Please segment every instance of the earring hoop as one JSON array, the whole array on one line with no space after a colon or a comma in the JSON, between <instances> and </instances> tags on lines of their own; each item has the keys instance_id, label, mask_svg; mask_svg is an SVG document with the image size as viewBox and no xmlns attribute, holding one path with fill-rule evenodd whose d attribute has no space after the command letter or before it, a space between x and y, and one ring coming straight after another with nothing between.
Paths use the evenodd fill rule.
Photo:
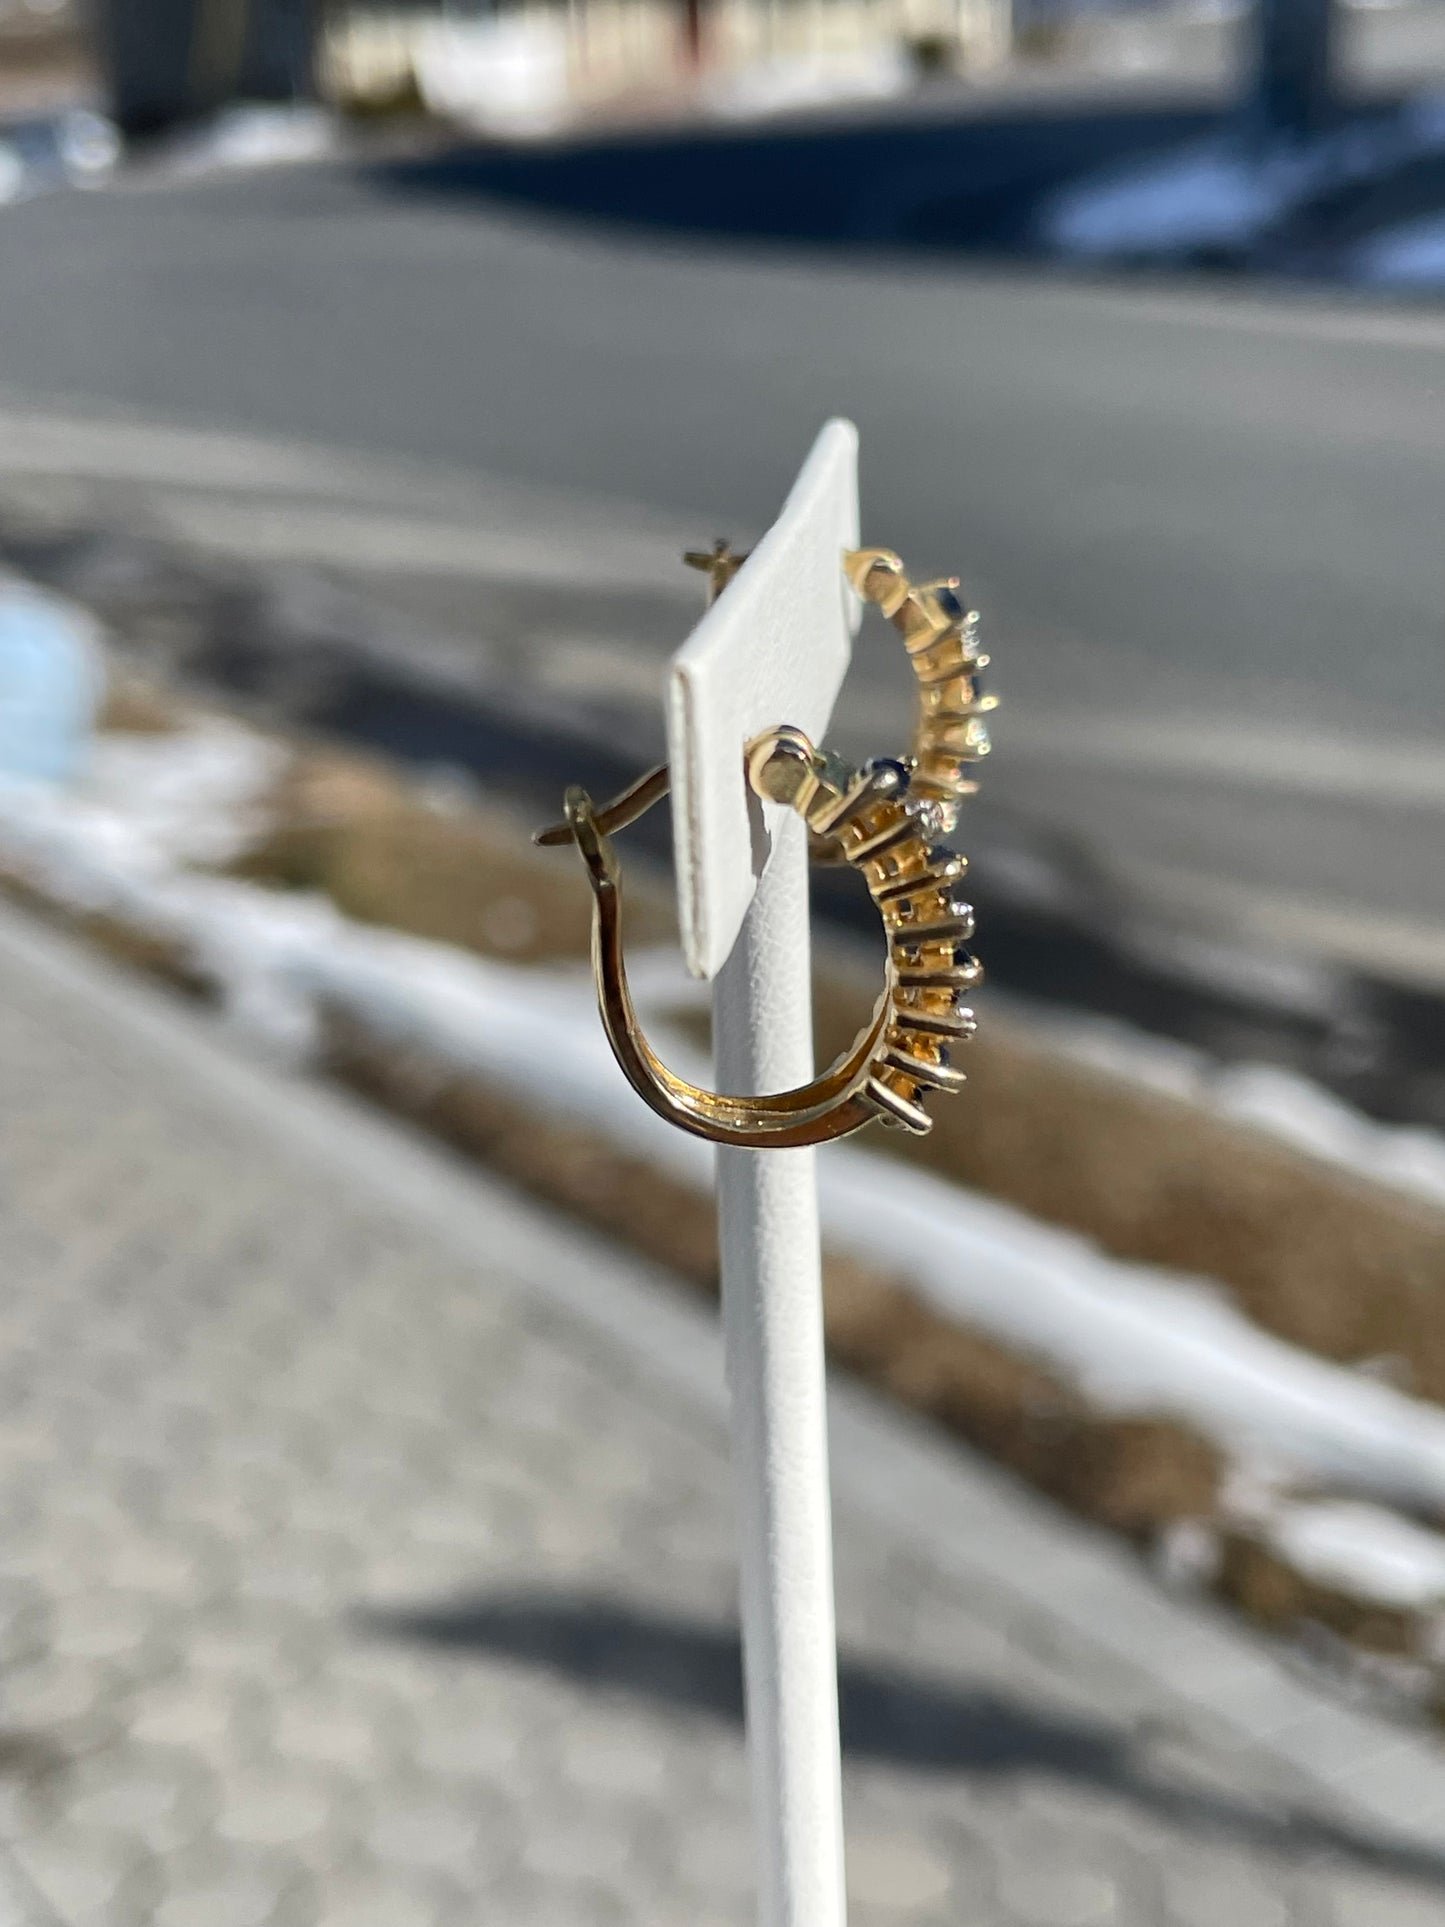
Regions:
<instances>
[{"instance_id":1,"label":"earring hoop","mask_svg":"<svg viewBox=\"0 0 1445 1927\"><path fill-rule=\"evenodd\" d=\"M743 1148L812 1146L848 1135L876 1119L922 1136L933 1126L923 1101L935 1090L955 1090L965 1081L949 1054L977 1028L964 996L982 979L982 968L966 947L973 933L973 909L957 897L968 859L933 840L956 826L958 801L978 788L966 771L989 747L979 719L997 700L980 694L977 677L988 660L976 652L974 619L964 613L951 583L913 588L890 551L868 550L845 555L845 570L858 593L879 606L901 631L920 680L920 713L909 759L874 759L855 772L844 770L797 729L783 725L760 734L746 749L746 775L756 795L792 807L808 825L815 850L860 872L881 915L889 945L885 985L869 1022L827 1072L790 1091L756 1097L709 1092L669 1070L645 1039L629 989L623 945L620 868L611 837L663 799L671 784L666 765L652 769L600 812L580 787L566 791L564 821L536 834L538 844L577 843L593 894L592 960L603 1029L628 1082L655 1113L692 1135Z\"/></svg>"},{"instance_id":2,"label":"earring hoop","mask_svg":"<svg viewBox=\"0 0 1445 1927\"><path fill-rule=\"evenodd\" d=\"M879 608L901 636L918 684L918 703L909 755L910 795L921 807L933 835L949 835L957 826L960 803L979 790L973 770L991 749L985 717L998 706L998 697L984 692L983 675L991 659L979 650L979 616L960 601L958 578L945 578L914 586L896 552L874 547L844 552L845 577L858 595Z\"/></svg>"}]
</instances>

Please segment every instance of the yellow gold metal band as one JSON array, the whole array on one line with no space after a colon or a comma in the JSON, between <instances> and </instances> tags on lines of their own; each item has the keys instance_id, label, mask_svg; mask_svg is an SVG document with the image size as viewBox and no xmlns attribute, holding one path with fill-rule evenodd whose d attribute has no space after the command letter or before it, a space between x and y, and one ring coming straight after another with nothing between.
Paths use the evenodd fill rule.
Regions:
<instances>
[{"instance_id":1,"label":"yellow gold metal band","mask_svg":"<svg viewBox=\"0 0 1445 1927\"><path fill-rule=\"evenodd\" d=\"M932 826L937 834L949 834L957 825L959 802L978 790L972 770L990 749L986 715L997 706L997 698L982 691L982 675L991 660L978 650L978 616L958 599L958 580L950 578L914 586L897 554L885 549L861 549L844 554L844 572L857 594L878 607L900 633L919 686L919 702L910 754L910 795L919 803L933 806Z\"/></svg>"},{"instance_id":2,"label":"yellow gold metal band","mask_svg":"<svg viewBox=\"0 0 1445 1927\"><path fill-rule=\"evenodd\" d=\"M757 795L794 808L811 830L815 847L860 872L880 913L889 945L885 986L868 1025L829 1070L802 1087L766 1096L724 1095L697 1087L666 1068L644 1037L629 990L623 946L619 867L610 837L662 799L670 786L666 767L655 768L600 812L581 788L567 791L565 821L537 834L539 844L577 843L594 894L593 961L603 1027L625 1076L649 1107L682 1130L721 1143L747 1148L810 1146L846 1136L876 1118L919 1135L932 1128L924 1102L934 1090L954 1090L964 1081L949 1052L976 1028L964 997L981 980L981 967L965 947L973 931L972 910L955 897L967 859L933 840L955 826L958 800L976 788L967 771L987 749L987 737L966 732L993 700L980 696L976 677L987 660L972 649L972 621L951 598L952 583L911 588L895 555L874 549L845 557L849 580L899 626L920 676L921 702L913 753L906 761L876 760L855 771L844 770L792 727L771 728L747 747L747 777Z\"/></svg>"}]
</instances>

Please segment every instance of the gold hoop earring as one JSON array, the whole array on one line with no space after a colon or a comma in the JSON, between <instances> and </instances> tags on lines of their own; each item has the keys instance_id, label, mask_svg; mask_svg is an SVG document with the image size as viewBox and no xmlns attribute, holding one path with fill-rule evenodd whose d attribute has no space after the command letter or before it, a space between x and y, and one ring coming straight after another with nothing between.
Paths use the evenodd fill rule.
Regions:
<instances>
[{"instance_id":1,"label":"gold hoop earring","mask_svg":"<svg viewBox=\"0 0 1445 1927\"><path fill-rule=\"evenodd\" d=\"M889 945L885 985L870 1021L830 1069L804 1086L765 1096L724 1095L695 1086L664 1066L643 1035L628 985L622 937L620 870L611 837L666 796L671 782L666 766L655 768L600 812L580 787L567 790L565 821L536 834L538 844L577 843L593 893L593 961L603 1028L625 1077L650 1108L680 1129L715 1142L747 1148L810 1146L847 1136L876 1118L921 1136L932 1128L923 1100L935 1090L956 1090L964 1080L949 1052L977 1028L963 997L983 976L966 945L973 932L973 911L956 897L967 859L933 841L956 824L958 801L977 787L966 771L988 748L972 726L994 699L981 697L976 678L987 659L976 654L970 620L939 600L952 583L912 589L891 551L851 552L844 560L854 586L899 625L919 674L922 697L913 753L908 760L877 759L846 773L799 731L784 725L766 732L746 748L746 776L757 795L792 807L807 823L816 847L861 873L882 918Z\"/></svg>"},{"instance_id":2,"label":"gold hoop earring","mask_svg":"<svg viewBox=\"0 0 1445 1927\"><path fill-rule=\"evenodd\" d=\"M946 835L956 829L960 802L979 789L972 772L991 749L986 715L997 707L998 698L983 691L982 678L991 658L979 651L978 616L959 600L957 577L914 586L896 552L874 548L845 552L843 571L857 594L880 609L899 631L917 679L919 699L909 757L910 794L923 808L933 835Z\"/></svg>"}]
</instances>

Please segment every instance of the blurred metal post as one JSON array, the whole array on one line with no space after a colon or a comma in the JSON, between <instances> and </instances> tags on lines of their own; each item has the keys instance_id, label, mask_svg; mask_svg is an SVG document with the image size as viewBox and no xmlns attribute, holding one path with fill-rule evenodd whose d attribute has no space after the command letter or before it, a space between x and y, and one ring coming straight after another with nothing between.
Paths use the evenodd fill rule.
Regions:
<instances>
[{"instance_id":1,"label":"blurred metal post","mask_svg":"<svg viewBox=\"0 0 1445 1927\"><path fill-rule=\"evenodd\" d=\"M1334 0L1256 0L1254 19L1254 63L1252 120L1264 135L1296 139L1311 135L1328 122L1334 103L1334 48L1336 25Z\"/></svg>"},{"instance_id":2,"label":"blurred metal post","mask_svg":"<svg viewBox=\"0 0 1445 1927\"><path fill-rule=\"evenodd\" d=\"M96 50L109 111L127 135L153 134L194 114L191 66L193 49L197 39L198 0L94 0Z\"/></svg>"},{"instance_id":3,"label":"blurred metal post","mask_svg":"<svg viewBox=\"0 0 1445 1927\"><path fill-rule=\"evenodd\" d=\"M682 0L682 16L684 64L689 72L695 72L701 67L703 59L703 11L702 0Z\"/></svg>"},{"instance_id":4,"label":"blurred metal post","mask_svg":"<svg viewBox=\"0 0 1445 1927\"><path fill-rule=\"evenodd\" d=\"M310 94L316 25L314 0L93 0L97 53L109 111L126 134L145 136L191 120L235 99L287 100Z\"/></svg>"},{"instance_id":5,"label":"blurred metal post","mask_svg":"<svg viewBox=\"0 0 1445 1927\"><path fill-rule=\"evenodd\" d=\"M247 99L284 101L309 97L314 90L314 66L319 7L316 0L249 0L249 29L244 38L238 93Z\"/></svg>"}]
</instances>

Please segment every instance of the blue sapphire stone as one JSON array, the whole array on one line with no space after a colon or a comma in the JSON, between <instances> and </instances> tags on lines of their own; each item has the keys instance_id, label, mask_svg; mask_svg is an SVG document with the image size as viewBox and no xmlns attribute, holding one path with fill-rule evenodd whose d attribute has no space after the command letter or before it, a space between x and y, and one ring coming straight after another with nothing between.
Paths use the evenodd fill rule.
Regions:
<instances>
[{"instance_id":1,"label":"blue sapphire stone","mask_svg":"<svg viewBox=\"0 0 1445 1927\"><path fill-rule=\"evenodd\" d=\"M840 792L849 788L853 782L855 773L853 767L834 751L826 749L822 752L822 779Z\"/></svg>"},{"instance_id":2,"label":"blue sapphire stone","mask_svg":"<svg viewBox=\"0 0 1445 1927\"><path fill-rule=\"evenodd\" d=\"M881 757L869 759L862 767L862 773L876 779L885 772L891 772L896 779L893 783L880 785L899 795L906 793L910 779L910 772L902 762L892 758Z\"/></svg>"}]
</instances>

